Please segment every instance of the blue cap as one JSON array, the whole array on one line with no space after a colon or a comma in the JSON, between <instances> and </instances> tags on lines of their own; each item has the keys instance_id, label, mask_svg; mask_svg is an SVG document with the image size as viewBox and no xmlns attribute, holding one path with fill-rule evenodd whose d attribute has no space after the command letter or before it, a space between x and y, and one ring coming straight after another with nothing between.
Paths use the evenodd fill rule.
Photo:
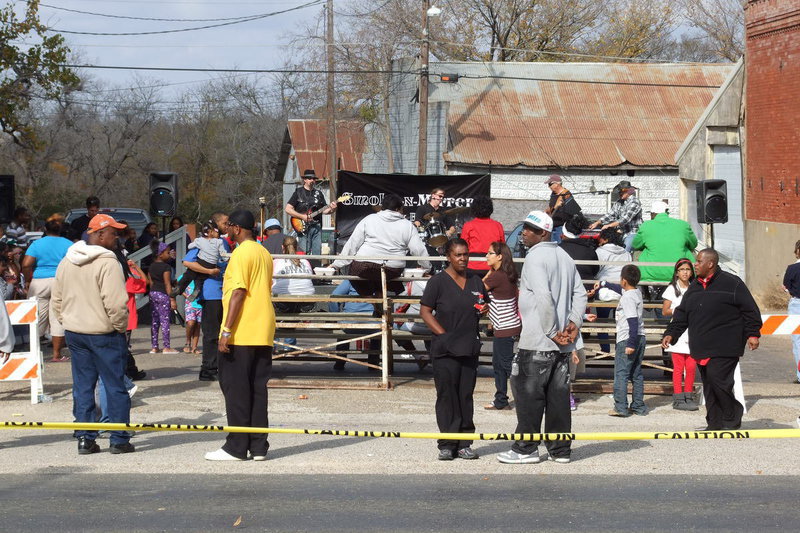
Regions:
<instances>
[{"instance_id":1,"label":"blue cap","mask_svg":"<svg viewBox=\"0 0 800 533\"><path fill-rule=\"evenodd\" d=\"M275 218L270 218L264 222L264 228L267 229L283 229L279 220Z\"/></svg>"}]
</instances>

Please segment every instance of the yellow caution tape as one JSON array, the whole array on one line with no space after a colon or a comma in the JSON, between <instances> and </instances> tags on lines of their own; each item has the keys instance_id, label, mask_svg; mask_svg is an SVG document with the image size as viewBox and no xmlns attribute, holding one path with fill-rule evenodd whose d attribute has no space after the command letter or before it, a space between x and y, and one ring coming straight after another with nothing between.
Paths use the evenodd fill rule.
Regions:
<instances>
[{"instance_id":1,"label":"yellow caution tape","mask_svg":"<svg viewBox=\"0 0 800 533\"><path fill-rule=\"evenodd\" d=\"M745 430L634 432L568 433L418 433L394 431L337 430L333 429L298 429L159 423L152 424L41 422L19 422L7 421L0 423L0 429L42 429L49 430L172 431L284 434L296 434L372 438L402 438L425 439L502 441L574 441L578 440L593 441L626 440L688 440L800 438L800 429L767 429Z\"/></svg>"}]
</instances>

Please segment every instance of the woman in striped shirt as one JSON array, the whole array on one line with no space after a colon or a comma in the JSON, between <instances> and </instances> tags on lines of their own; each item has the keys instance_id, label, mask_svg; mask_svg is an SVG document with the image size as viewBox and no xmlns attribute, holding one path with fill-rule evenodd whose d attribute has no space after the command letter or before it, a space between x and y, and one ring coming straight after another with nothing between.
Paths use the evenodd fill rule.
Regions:
<instances>
[{"instance_id":1,"label":"woman in striped shirt","mask_svg":"<svg viewBox=\"0 0 800 533\"><path fill-rule=\"evenodd\" d=\"M496 392L493 402L483 407L489 410L504 410L511 409L508 396L508 383L511 373L514 343L521 331L521 320L518 308L518 274L513 262L513 256L509 247L504 242L496 241L491 243L485 259L490 269L483 279L484 285L489 294L489 315L494 333L493 350L493 366L495 378Z\"/></svg>"}]
</instances>

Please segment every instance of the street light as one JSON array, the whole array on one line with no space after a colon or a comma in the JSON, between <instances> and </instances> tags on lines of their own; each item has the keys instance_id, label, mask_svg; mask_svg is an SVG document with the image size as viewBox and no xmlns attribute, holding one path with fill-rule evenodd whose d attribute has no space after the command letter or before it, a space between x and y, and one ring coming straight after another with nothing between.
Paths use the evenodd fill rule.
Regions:
<instances>
[{"instance_id":1,"label":"street light","mask_svg":"<svg viewBox=\"0 0 800 533\"><path fill-rule=\"evenodd\" d=\"M434 5L432 5L426 12L429 17L435 17L441 14L441 9L440 9Z\"/></svg>"}]
</instances>

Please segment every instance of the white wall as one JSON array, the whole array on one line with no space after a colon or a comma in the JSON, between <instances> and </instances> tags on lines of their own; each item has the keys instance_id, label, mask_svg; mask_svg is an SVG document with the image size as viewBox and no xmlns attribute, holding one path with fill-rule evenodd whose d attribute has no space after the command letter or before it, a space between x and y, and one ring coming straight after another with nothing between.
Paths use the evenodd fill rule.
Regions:
<instances>
[{"instance_id":1,"label":"white wall","mask_svg":"<svg viewBox=\"0 0 800 533\"><path fill-rule=\"evenodd\" d=\"M628 176L625 170L613 175L607 169L562 171L525 169L523 170L491 169L492 178L491 187L493 200L530 200L533 206L549 199L550 190L544 183L550 174L558 174L562 177L564 186L571 191L587 216L606 214L609 204L609 196L604 194L587 194L593 182L596 190L611 190L620 180L628 180L638 189L643 208L643 219L648 220L649 208L653 201L667 199L673 217L677 217L680 212L680 203L678 169L664 170L635 170L633 176ZM476 173L487 172L486 168L451 166L448 170L448 174Z\"/></svg>"}]
</instances>

